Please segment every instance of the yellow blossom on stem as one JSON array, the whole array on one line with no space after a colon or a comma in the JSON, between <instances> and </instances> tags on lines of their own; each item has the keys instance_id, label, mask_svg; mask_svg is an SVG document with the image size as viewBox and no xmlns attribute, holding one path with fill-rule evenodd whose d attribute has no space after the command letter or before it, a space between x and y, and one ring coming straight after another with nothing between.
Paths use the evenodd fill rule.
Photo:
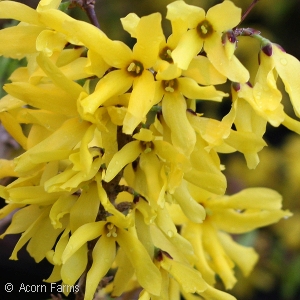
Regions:
<instances>
[{"instance_id":1,"label":"yellow blossom on stem","mask_svg":"<svg viewBox=\"0 0 300 300\"><path fill-rule=\"evenodd\" d=\"M222 74L226 76L232 81L245 82L249 79L249 73L245 68L234 55L229 59L222 44L222 33L234 27L240 22L241 14L241 10L234 5L231 1L226 1L210 8L207 13L201 8L194 6L188 5L183 1L175 1L167 6L168 9L167 18L172 21L179 19L183 20L186 28L190 29L182 36L176 48L172 53L172 57L179 67L185 70L187 69L191 61L203 48L206 53L208 58L217 70Z\"/></svg>"}]
</instances>

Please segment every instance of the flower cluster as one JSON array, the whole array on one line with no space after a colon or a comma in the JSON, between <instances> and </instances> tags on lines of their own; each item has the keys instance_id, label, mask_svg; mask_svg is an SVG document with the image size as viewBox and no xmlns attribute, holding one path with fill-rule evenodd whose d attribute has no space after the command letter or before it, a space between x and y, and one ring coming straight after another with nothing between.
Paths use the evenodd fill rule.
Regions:
<instances>
[{"instance_id":1,"label":"flower cluster","mask_svg":"<svg viewBox=\"0 0 300 300\"><path fill-rule=\"evenodd\" d=\"M26 57L27 65L14 71L4 89L8 93L0 101L0 121L14 139L23 147L24 153L12 160L0 160L2 178L10 176L16 178L8 186L0 186L0 195L8 204L0 212L1 219L15 210L11 224L3 235L22 233L10 258L16 260L18 251L26 244L27 250L37 263L45 258L54 266L52 274L46 281L74 285L81 276L85 279L84 292L86 300L92 300L97 289L109 274L113 278L104 290L115 298L130 290L141 288L139 299L179 299L181 293L186 299L235 299L231 295L214 288L217 276L222 280L226 289L231 289L236 283L234 269L237 265L245 275L249 274L258 258L254 249L240 245L231 236L274 223L292 214L281 209L281 196L275 191L264 188L249 188L231 196L225 195L227 183L218 154L239 151L244 155L249 168L255 168L259 161L258 153L266 144L263 138L267 122L274 126L282 124L299 133L300 123L285 114L276 81L280 75L296 113L300 116L300 62L255 32L235 29L241 20L241 10L229 0L205 10L177 0L168 5L167 19L171 21L172 33L166 40L162 30L160 13L156 13L143 17L131 14L121 20L123 27L136 41L132 49L122 42L109 39L101 30L90 24L73 19L59 9L60 0L41 0L36 10L19 3L8 1L0 1L0 18L10 18L20 21L19 25L0 30L0 55L18 59ZM253 85L249 83L249 72L235 55L238 35L248 35L261 41L260 64ZM196 101L220 101L230 95L217 86L232 81L232 108L220 121L196 112Z\"/></svg>"}]
</instances>

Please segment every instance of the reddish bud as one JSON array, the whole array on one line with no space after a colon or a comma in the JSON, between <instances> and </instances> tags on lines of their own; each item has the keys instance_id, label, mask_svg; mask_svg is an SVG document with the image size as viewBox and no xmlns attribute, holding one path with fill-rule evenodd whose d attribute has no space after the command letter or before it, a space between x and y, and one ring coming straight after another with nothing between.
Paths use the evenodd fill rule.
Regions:
<instances>
[{"instance_id":1,"label":"reddish bud","mask_svg":"<svg viewBox=\"0 0 300 300\"><path fill-rule=\"evenodd\" d=\"M271 43L268 43L262 47L262 49L263 53L264 53L268 56L270 56L268 57L272 56L273 52L272 45Z\"/></svg>"},{"instance_id":2,"label":"reddish bud","mask_svg":"<svg viewBox=\"0 0 300 300\"><path fill-rule=\"evenodd\" d=\"M237 92L239 91L241 87L240 83L234 82L232 84L233 89Z\"/></svg>"},{"instance_id":3,"label":"reddish bud","mask_svg":"<svg viewBox=\"0 0 300 300\"><path fill-rule=\"evenodd\" d=\"M227 41L228 41L233 44L235 44L237 41L234 31L230 30L226 32L222 35L222 43L224 46Z\"/></svg>"}]
</instances>

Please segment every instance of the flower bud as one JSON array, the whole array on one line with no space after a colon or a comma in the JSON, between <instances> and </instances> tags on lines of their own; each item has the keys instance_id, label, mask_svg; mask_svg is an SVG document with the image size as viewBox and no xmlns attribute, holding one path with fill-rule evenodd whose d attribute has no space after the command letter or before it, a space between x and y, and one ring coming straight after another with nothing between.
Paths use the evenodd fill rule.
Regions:
<instances>
[{"instance_id":1,"label":"flower bud","mask_svg":"<svg viewBox=\"0 0 300 300\"><path fill-rule=\"evenodd\" d=\"M230 31L225 32L222 37L222 42L224 46L225 52L228 59L231 59L234 54L234 52L236 48L237 40L235 35L233 31L232 30L228 30Z\"/></svg>"}]
</instances>

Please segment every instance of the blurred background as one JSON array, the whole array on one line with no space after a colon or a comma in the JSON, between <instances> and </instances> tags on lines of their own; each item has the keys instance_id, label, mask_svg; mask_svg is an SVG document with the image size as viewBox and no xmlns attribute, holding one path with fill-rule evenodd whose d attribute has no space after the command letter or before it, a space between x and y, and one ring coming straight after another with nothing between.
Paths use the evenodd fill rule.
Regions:
<instances>
[{"instance_id":1,"label":"blurred background","mask_svg":"<svg viewBox=\"0 0 300 300\"><path fill-rule=\"evenodd\" d=\"M252 273L247 279L238 274L239 280L234 289L230 292L240 300L295 300L300 299L300 137L281 126L277 128L268 127L265 139L268 145L260 153L261 162L255 170L248 170L242 155L236 154L221 156L222 162L226 167L225 173L229 182L228 193L234 193L246 187L262 186L275 189L283 195L283 207L293 212L294 216L275 225L257 230L248 234L234 237L242 244L254 247L260 256L260 260ZM289 53L300 59L300 0L260 0L245 20L239 27L249 27L260 30L263 36L280 45ZM96 0L96 10L101 28L111 39L121 40L132 46L133 41L128 34L122 29L120 18L124 17L132 11L141 16L161 11L162 16L166 16L166 5L174 1L168 0ZM7 261L18 237L9 236L0 241L0 299L17 299L15 295L4 294L3 286L6 282L32 284L42 283L42 279L48 278L52 268L46 261L36 265L25 251L20 251L19 261ZM259 43L252 38L240 37L237 54L241 60L251 71L251 80L253 81L258 64L257 60L259 49ZM197 109L206 116L213 116L219 119L229 111L231 101L228 97L222 105L211 103L200 103ZM0 124L0 158L10 158L15 156L18 151L18 146L3 129ZM26 62L13 60L0 57L0 87L4 84L13 70ZM213 0L185 0L189 4L200 6L206 9L223 1ZM280 81L278 83L282 90L285 110L290 116L295 117L288 99ZM70 15L76 18L89 21L81 8L76 7L70 10ZM34 294L28 295L21 293L19 299L50 299L50 294ZM245 11L253 0L231 0ZM170 35L170 27L167 20L163 20L163 25L166 36ZM0 222L0 233L4 232L9 223L9 219ZM19 1L35 8L39 2L35 0ZM9 20L0 20L0 27L5 27L11 24ZM0 207L5 205L3 200L0 200ZM1 87L0 97L5 95ZM74 295L70 295L68 299L74 299ZM9 182L2 179L1 184ZM221 284L218 288L223 288ZM127 294L127 299L131 299Z\"/></svg>"}]
</instances>

